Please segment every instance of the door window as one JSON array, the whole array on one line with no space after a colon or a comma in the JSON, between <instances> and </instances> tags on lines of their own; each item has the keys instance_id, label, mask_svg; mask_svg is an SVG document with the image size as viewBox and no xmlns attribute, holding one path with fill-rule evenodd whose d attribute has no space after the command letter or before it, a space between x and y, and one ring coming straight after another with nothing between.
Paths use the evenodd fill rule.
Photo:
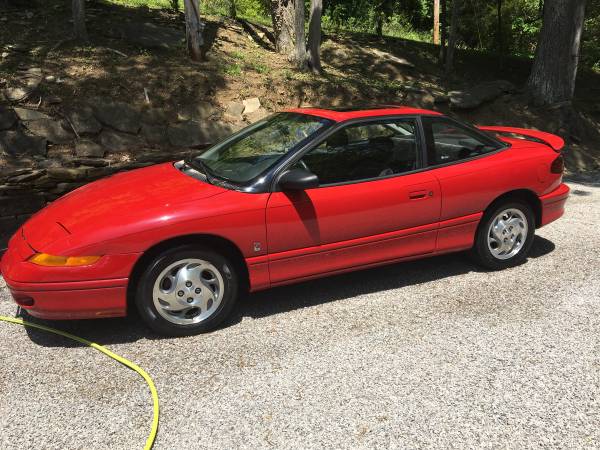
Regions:
<instances>
[{"instance_id":1,"label":"door window","mask_svg":"<svg viewBox=\"0 0 600 450\"><path fill-rule=\"evenodd\" d=\"M416 135L416 126L414 121L405 119L363 124L350 125L339 130L327 138L323 143L311 150L298 162L296 166L306 168L318 176L321 185L326 185L385 177L412 171L418 168L418 149Z\"/></svg>"},{"instance_id":2,"label":"door window","mask_svg":"<svg viewBox=\"0 0 600 450\"><path fill-rule=\"evenodd\" d=\"M490 138L488 138L448 120L428 117L424 117L423 122L427 143L427 147L428 165L433 166L449 163L477 156L500 149L502 145Z\"/></svg>"}]
</instances>

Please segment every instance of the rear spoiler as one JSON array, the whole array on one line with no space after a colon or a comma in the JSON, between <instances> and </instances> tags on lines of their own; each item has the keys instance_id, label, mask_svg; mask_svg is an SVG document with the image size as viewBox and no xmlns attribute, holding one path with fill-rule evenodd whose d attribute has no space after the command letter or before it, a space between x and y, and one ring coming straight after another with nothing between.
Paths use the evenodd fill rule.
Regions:
<instances>
[{"instance_id":1,"label":"rear spoiler","mask_svg":"<svg viewBox=\"0 0 600 450\"><path fill-rule=\"evenodd\" d=\"M555 151L560 152L563 148L565 144L562 138L553 134L531 129L497 126L477 126L478 129L495 133L502 134L516 135L528 140L539 142L549 146Z\"/></svg>"}]
</instances>

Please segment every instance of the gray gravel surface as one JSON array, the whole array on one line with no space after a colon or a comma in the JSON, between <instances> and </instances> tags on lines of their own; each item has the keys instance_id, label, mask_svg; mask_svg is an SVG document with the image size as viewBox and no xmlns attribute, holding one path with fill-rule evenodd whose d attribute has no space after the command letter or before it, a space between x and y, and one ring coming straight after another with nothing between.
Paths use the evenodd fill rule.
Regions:
<instances>
[{"instance_id":1,"label":"gray gravel surface","mask_svg":"<svg viewBox=\"0 0 600 450\"><path fill-rule=\"evenodd\" d=\"M600 188L589 184L572 184L573 191L565 218L539 230L530 259L525 265L497 273L485 273L457 254L350 274L256 294L242 302L233 321L214 333L190 338L160 339L138 324L135 318L51 324L102 343L145 368L155 380L161 400L161 424L155 449L208 448L413 448L422 447L591 448L600 446ZM151 402L146 386L138 375L91 349L72 344L58 337L0 322L0 449L44 448L142 448L150 428ZM0 314L14 315L17 310L0 280Z\"/></svg>"}]
</instances>

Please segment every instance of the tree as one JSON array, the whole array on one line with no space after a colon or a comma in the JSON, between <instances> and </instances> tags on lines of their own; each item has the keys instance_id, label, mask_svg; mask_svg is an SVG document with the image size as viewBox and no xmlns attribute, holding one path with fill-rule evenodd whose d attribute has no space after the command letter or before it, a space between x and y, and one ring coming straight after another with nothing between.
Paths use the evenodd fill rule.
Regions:
<instances>
[{"instance_id":1,"label":"tree","mask_svg":"<svg viewBox=\"0 0 600 450\"><path fill-rule=\"evenodd\" d=\"M85 22L85 0L72 0L72 9L74 29L74 34L76 39L81 40L88 40L87 30Z\"/></svg>"},{"instance_id":2,"label":"tree","mask_svg":"<svg viewBox=\"0 0 600 450\"><path fill-rule=\"evenodd\" d=\"M433 45L440 45L439 27L440 29L440 0L434 0L433 13Z\"/></svg>"},{"instance_id":3,"label":"tree","mask_svg":"<svg viewBox=\"0 0 600 450\"><path fill-rule=\"evenodd\" d=\"M446 54L445 71L447 76L451 74L453 70L454 62L454 57L456 42L458 35L458 23L460 14L461 0L452 0L452 7L450 29L448 40L448 46Z\"/></svg>"},{"instance_id":4,"label":"tree","mask_svg":"<svg viewBox=\"0 0 600 450\"><path fill-rule=\"evenodd\" d=\"M203 45L203 38L202 33L204 25L201 22L199 14L199 0L184 0L184 5L186 29L186 40L189 56L194 61L200 61L202 58L202 53L201 49Z\"/></svg>"},{"instance_id":5,"label":"tree","mask_svg":"<svg viewBox=\"0 0 600 450\"><path fill-rule=\"evenodd\" d=\"M305 34L305 9L304 0L293 0L294 6L294 52L291 58L300 69L305 69L307 65L307 58Z\"/></svg>"},{"instance_id":6,"label":"tree","mask_svg":"<svg viewBox=\"0 0 600 450\"><path fill-rule=\"evenodd\" d=\"M441 37L439 59L440 63L444 65L446 58L446 52L447 30L447 0L441 0L441 13L440 17L441 31Z\"/></svg>"},{"instance_id":7,"label":"tree","mask_svg":"<svg viewBox=\"0 0 600 450\"><path fill-rule=\"evenodd\" d=\"M533 103L539 105L549 105L571 101L574 93L579 56L579 51L585 11L585 0L546 0L544 3L543 20L532 68L528 81L528 89Z\"/></svg>"},{"instance_id":8,"label":"tree","mask_svg":"<svg viewBox=\"0 0 600 450\"><path fill-rule=\"evenodd\" d=\"M293 51L294 46L292 40L294 24L294 12L295 6L293 0L271 0L271 12L275 41L275 46L278 53L290 55Z\"/></svg>"},{"instance_id":9,"label":"tree","mask_svg":"<svg viewBox=\"0 0 600 450\"><path fill-rule=\"evenodd\" d=\"M309 24L308 45L308 62L312 71L319 74L322 70L320 59L321 31L322 4L322 0L311 0Z\"/></svg>"}]
</instances>

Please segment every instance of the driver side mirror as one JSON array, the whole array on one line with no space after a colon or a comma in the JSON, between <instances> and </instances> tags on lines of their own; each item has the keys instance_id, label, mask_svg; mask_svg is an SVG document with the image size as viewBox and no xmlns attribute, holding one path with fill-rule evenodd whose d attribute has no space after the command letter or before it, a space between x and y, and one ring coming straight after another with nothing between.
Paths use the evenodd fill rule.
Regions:
<instances>
[{"instance_id":1,"label":"driver side mirror","mask_svg":"<svg viewBox=\"0 0 600 450\"><path fill-rule=\"evenodd\" d=\"M305 169L300 168L296 168L286 171L280 178L278 184L282 191L292 191L305 190L319 187L319 180L317 175Z\"/></svg>"}]
</instances>

